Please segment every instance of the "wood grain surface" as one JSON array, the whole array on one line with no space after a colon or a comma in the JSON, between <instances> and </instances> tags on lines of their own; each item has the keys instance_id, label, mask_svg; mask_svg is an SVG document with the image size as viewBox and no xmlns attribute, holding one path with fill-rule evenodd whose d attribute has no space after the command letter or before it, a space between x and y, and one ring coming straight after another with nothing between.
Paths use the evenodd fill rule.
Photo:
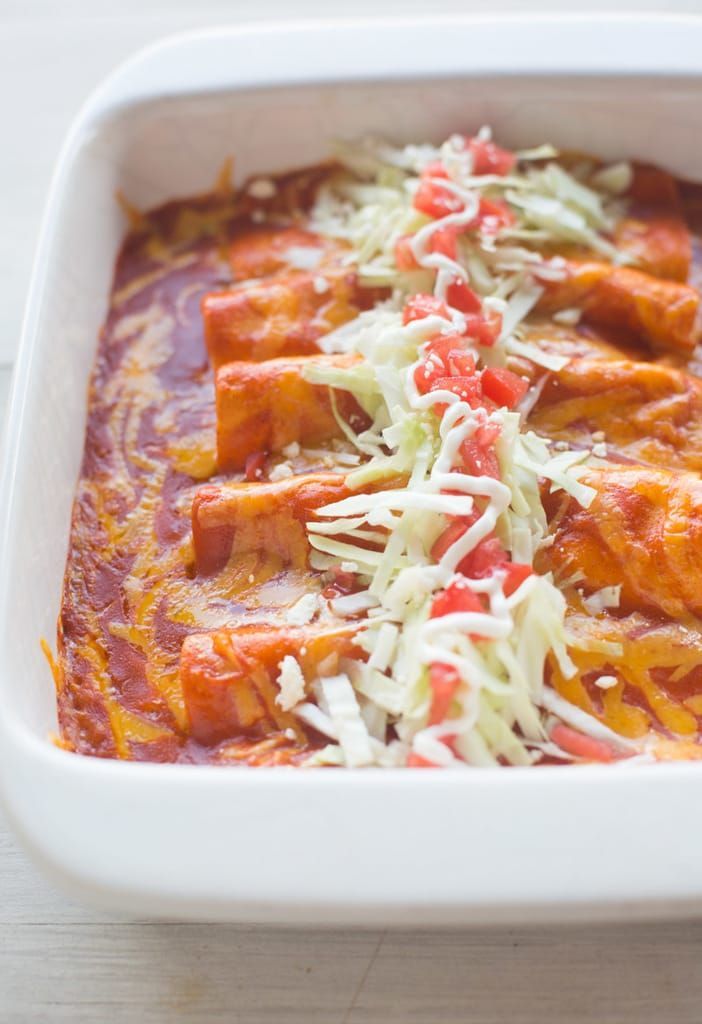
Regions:
<instances>
[{"instance_id":1,"label":"wood grain surface","mask_svg":"<svg viewBox=\"0 0 702 1024\"><path fill-rule=\"evenodd\" d=\"M702 1018L701 922L627 926L531 928L460 931L364 931L280 930L259 927L121 920L79 907L55 893L27 861L0 824L0 1018L1 1022L50 1021L92 1024L192 1024L220 1022L250 1024L494 1024L697 1024Z\"/></svg>"},{"instance_id":2,"label":"wood grain surface","mask_svg":"<svg viewBox=\"0 0 702 1024\"><path fill-rule=\"evenodd\" d=\"M655 924L479 930L457 932L276 930L268 928L123 920L80 907L56 893L27 860L0 819L0 1024L52 1021L76 1024L190 1024L228 1022L251 1024L453 1024L460 1021L475 1024L698 1024L702 1019L702 922ZM37 228L52 165L67 124L87 92L112 67L133 50L168 32L241 19L398 11L417 14L428 10L426 0L355 0L354 5L316 0L261 0L254 5L233 0L122 0L118 5L101 0L0 0L0 111L4 130L0 175L0 414L4 411ZM440 10L564 10L564 0L531 3L520 0L445 0ZM658 2L617 3L619 9L702 11L702 0ZM589 0L588 10L612 8L609 0Z\"/></svg>"}]
</instances>

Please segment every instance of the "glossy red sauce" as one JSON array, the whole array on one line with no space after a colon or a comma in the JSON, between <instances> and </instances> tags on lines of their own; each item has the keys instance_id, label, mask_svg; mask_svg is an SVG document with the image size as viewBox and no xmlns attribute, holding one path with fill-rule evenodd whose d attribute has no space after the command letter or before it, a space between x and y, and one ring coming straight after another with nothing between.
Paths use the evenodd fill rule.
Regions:
<instances>
[{"instance_id":1,"label":"glossy red sauce","mask_svg":"<svg viewBox=\"0 0 702 1024\"><path fill-rule=\"evenodd\" d=\"M74 509L59 628L59 718L64 745L84 754L158 761L208 761L214 753L188 740L186 715L178 678L178 661L183 640L188 634L227 625L247 611L242 602L203 581L193 582L190 512L193 496L204 480L216 481L213 376L205 348L200 303L203 294L233 281L227 251L235 235L251 228L251 203L243 204L228 191L194 200L171 202L146 214L127 236L117 260L108 311L91 380L84 454ZM319 171L279 179L278 196L267 205L270 217L283 223L305 206ZM265 615L266 605L259 602L250 614Z\"/></svg>"}]
</instances>

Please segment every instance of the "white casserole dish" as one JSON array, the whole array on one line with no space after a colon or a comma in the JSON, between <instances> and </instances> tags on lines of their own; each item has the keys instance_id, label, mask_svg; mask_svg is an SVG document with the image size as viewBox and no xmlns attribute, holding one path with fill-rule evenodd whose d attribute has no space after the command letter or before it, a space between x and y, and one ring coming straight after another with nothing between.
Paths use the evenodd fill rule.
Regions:
<instances>
[{"instance_id":1,"label":"white casserole dish","mask_svg":"<svg viewBox=\"0 0 702 1024\"><path fill-rule=\"evenodd\" d=\"M47 735L55 726L54 693L38 637L54 638L74 490L83 447L86 389L117 250L125 226L114 196L117 188L140 207L208 188L226 155L236 153L238 176L312 162L323 156L329 137L384 133L398 140L435 139L488 122L508 145L547 141L615 157L651 158L688 177L702 179L702 21L683 18L534 18L524 19L442 19L226 29L178 37L141 53L107 80L82 111L69 137L53 181L31 286L6 438L1 535L4 571L0 591L0 787L7 812L30 851L61 884L85 898L130 913L278 922L451 923L696 914L702 910L702 822L695 810L702 787L700 764L431 772L244 769L107 762L68 754L52 746Z\"/></svg>"}]
</instances>

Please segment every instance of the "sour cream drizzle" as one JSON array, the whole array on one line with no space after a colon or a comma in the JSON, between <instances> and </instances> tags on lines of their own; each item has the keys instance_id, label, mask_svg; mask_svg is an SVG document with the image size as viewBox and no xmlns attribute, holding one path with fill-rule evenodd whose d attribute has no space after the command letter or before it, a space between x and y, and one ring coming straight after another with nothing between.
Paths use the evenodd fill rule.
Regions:
<instances>
[{"instance_id":1,"label":"sour cream drizzle","mask_svg":"<svg viewBox=\"0 0 702 1024\"><path fill-rule=\"evenodd\" d=\"M374 424L355 441L372 460L349 477L351 483L398 472L410 474L406 487L358 494L318 510L319 522L308 524L309 539L319 559L347 558L358 563L369 584L352 607L367 608L367 623L358 635L371 658L345 666L364 708L376 693L381 707L390 687L401 710L394 719L398 739L385 747L376 737L371 745L382 763L403 763L409 749L423 761L444 767L466 767L466 762L497 763L498 756L514 763L530 763L548 746L545 719L554 702L544 696L543 666L551 650L565 673L572 669L564 649L564 600L549 578L531 575L507 597L504 592L505 571L498 567L482 578L466 578L457 567L510 516L523 551L525 538L540 537L545 519L539 496L539 477L547 476L586 503L589 490L568 477L582 453L551 459L542 442L517 432L514 412L472 407L461 395L445 389L419 393L415 373L427 362L427 343L438 335L465 334L467 316L448 301L455 282L472 283L468 267L431 244L439 232L477 231L492 273L503 259L492 294L482 295L482 310L504 313L503 330L490 364L515 346L531 351L512 335L544 290L534 279L555 279L563 273L561 260L509 245L495 250L499 229L484 239L479 229L482 185L531 189L520 177L473 176L472 156L452 137L438 152L450 177L424 179L456 200L456 209L415 229L408 244L418 268L434 274L433 295L445 305L447 316L433 315L404 324L392 303L326 337L325 351L357 351L373 369L380 401L373 406ZM508 479L466 472L460 456L462 446L489 424L500 428ZM427 725L426 672L434 664L452 667L460 675L459 714L433 725ZM468 528L433 562L412 530L427 517L465 517ZM485 611L459 611L428 618L431 596L456 582L484 599ZM369 540L384 536L369 526L389 531L382 553L331 540L335 535ZM404 455L408 433L435 432ZM343 377L319 374L310 378L343 388ZM471 343L476 364L482 361L483 349ZM368 401L368 392L355 391L359 400ZM329 752L330 763L338 763L339 753ZM331 234L340 230L338 216ZM489 141L489 130L477 137Z\"/></svg>"}]
</instances>

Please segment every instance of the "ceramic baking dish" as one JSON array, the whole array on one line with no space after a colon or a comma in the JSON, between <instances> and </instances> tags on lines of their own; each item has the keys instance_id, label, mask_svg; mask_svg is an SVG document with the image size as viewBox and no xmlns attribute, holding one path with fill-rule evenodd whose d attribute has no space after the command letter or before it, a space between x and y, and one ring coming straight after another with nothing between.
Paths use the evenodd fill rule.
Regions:
<instances>
[{"instance_id":1,"label":"ceramic baking dish","mask_svg":"<svg viewBox=\"0 0 702 1024\"><path fill-rule=\"evenodd\" d=\"M436 139L489 122L511 147L546 140L612 157L653 159L688 177L702 179L702 21L682 18L539 19L441 19L225 29L175 38L143 52L110 77L82 110L66 144L52 185L32 281L7 431L2 491L0 617L0 783L7 812L29 850L59 882L85 898L128 912L277 922L449 923L696 913L702 909L702 820L697 812L702 783L700 764L431 772L258 769L120 763L75 756L55 748L48 739L55 722L54 693L38 638L54 638L72 502L83 443L86 388L119 241L125 227L114 193L119 190L140 207L208 188L227 154L236 154L237 175L313 162L324 155L328 138L382 132L398 140Z\"/></svg>"}]
</instances>

